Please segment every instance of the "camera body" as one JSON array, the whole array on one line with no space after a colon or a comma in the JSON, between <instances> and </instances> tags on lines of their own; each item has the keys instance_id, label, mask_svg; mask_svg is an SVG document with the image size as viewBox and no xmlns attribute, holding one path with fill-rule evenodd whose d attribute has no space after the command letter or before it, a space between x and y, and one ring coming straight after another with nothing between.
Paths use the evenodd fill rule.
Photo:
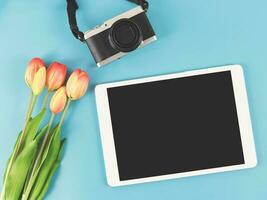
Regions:
<instances>
[{"instance_id":1,"label":"camera body","mask_svg":"<svg viewBox=\"0 0 267 200\"><path fill-rule=\"evenodd\" d=\"M130 52L140 47L146 46L148 44L156 40L156 36L152 26L149 21L145 11L141 6L135 8L126 12L107 21L100 26L95 27L95 28L84 33L85 41L91 52L93 56L98 67L104 66L105 65L126 55Z\"/></svg>"}]
</instances>

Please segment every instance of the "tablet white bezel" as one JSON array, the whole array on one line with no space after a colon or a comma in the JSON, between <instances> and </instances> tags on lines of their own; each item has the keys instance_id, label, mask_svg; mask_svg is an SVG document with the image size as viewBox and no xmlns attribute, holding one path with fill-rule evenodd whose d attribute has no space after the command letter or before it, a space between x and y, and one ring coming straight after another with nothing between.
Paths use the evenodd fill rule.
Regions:
<instances>
[{"instance_id":1,"label":"tablet white bezel","mask_svg":"<svg viewBox=\"0 0 267 200\"><path fill-rule=\"evenodd\" d=\"M164 180L184 177L207 174L228 171L236 170L255 167L257 165L257 161L252 128L247 97L247 94L242 66L238 65L229 65L227 66L217 67L205 69L191 71L151 77L117 82L97 85L95 89L96 101L98 114L103 151L106 171L107 181L110 186L118 186L141 183ZM207 169L173 174L152 177L135 179L124 181L120 181L115 148L109 105L107 93L108 88L130 85L163 80L176 78L187 77L197 75L220 72L231 71L233 85L235 98L238 117L245 164L223 167Z\"/></svg>"}]
</instances>

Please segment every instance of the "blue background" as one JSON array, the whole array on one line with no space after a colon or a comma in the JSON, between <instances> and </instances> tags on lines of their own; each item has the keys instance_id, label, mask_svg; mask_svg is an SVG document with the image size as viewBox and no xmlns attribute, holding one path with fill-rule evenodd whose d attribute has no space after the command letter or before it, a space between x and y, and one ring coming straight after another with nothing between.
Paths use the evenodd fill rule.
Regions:
<instances>
[{"instance_id":1,"label":"blue background","mask_svg":"<svg viewBox=\"0 0 267 200\"><path fill-rule=\"evenodd\" d=\"M28 62L32 57L40 56L48 63L56 60L67 64L70 71L79 66L89 72L92 80L90 90L84 98L73 104L65 124L63 133L68 139L62 164L50 189L46 199L83 200L104 200L108 199L117 200L143 200L150 199L159 200L163 199L202 200L212 199L221 200L265 200L267 196L267 136L266 132L267 124L267 93L266 89L267 81L267 28L266 24L267 14L266 10L267 0L207 0L203 1L189 0L151 0L151 8L148 14L158 36L158 41L129 55L123 59L101 69L96 67L86 46L75 40L69 30L66 15L66 7L65 0L40 0L14 1L0 0L0 7L0 115L0 177L3 176L5 165L19 131L22 126L27 103L29 91L24 82L24 72ZM109 187L106 182L100 137L93 89L96 84L107 82L195 69L213 66L237 63L243 65L245 73L259 164L253 169L209 175L166 181L115 188ZM80 8L78 15L78 21L83 31L135 6L124 1L104 0L79 0Z\"/></svg>"}]
</instances>

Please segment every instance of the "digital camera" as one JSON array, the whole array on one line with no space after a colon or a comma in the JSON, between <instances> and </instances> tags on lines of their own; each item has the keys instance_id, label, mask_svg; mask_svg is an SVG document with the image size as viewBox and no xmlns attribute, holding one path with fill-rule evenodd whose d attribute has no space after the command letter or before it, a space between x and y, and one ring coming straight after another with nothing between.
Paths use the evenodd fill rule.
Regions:
<instances>
[{"instance_id":1,"label":"digital camera","mask_svg":"<svg viewBox=\"0 0 267 200\"><path fill-rule=\"evenodd\" d=\"M100 67L109 63L124 56L130 52L140 47L146 46L148 44L156 40L156 36L152 26L149 21L145 11L141 6L135 8L113 18L107 21L100 26L95 27L95 28L84 33L84 39L92 54L98 67Z\"/></svg>"}]
</instances>

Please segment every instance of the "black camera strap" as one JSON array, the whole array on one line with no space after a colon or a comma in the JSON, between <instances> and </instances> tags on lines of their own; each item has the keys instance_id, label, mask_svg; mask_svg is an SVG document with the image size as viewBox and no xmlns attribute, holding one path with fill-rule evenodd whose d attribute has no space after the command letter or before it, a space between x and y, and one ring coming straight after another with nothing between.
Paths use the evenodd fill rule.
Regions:
<instances>
[{"instance_id":1,"label":"black camera strap","mask_svg":"<svg viewBox=\"0 0 267 200\"><path fill-rule=\"evenodd\" d=\"M78 9L78 5L76 1L77 0L67 0L67 9L68 19L70 27L71 30L74 36L79 40L83 42L85 40L84 37L84 33L80 31L77 24L76 15L76 10ZM149 3L145 0L127 0L141 6L145 10L147 10L149 6Z\"/></svg>"}]
</instances>

